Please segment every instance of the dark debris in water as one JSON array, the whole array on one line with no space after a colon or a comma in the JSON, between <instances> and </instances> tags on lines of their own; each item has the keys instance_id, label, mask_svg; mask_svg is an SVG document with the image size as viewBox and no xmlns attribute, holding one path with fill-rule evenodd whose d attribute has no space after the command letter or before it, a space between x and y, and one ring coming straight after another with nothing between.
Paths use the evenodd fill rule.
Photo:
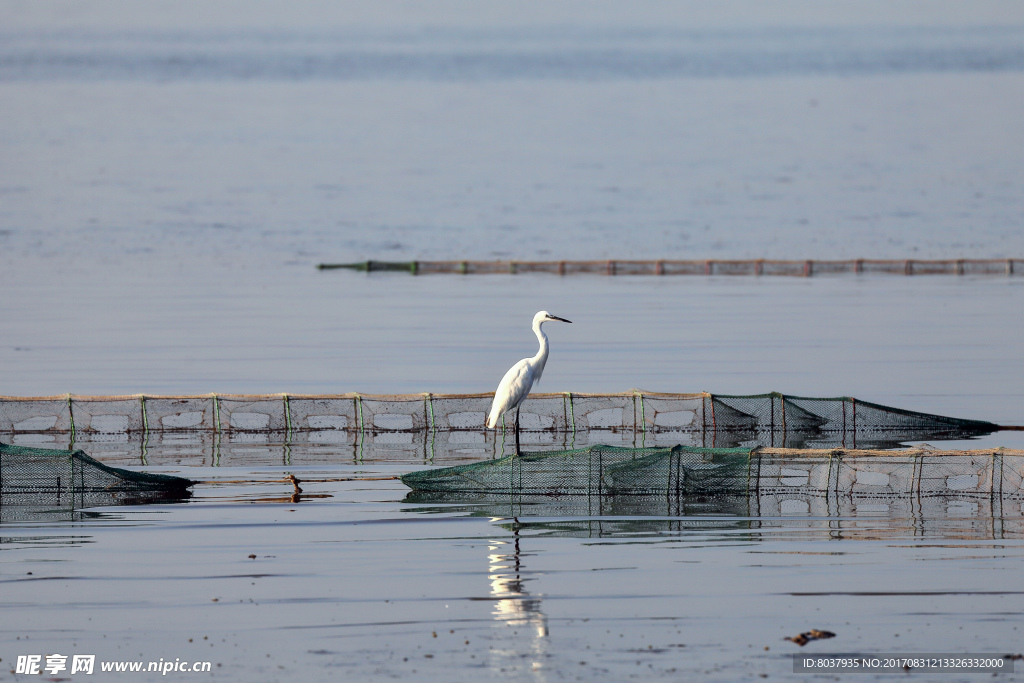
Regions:
<instances>
[{"instance_id":1,"label":"dark debris in water","mask_svg":"<svg viewBox=\"0 0 1024 683\"><path fill-rule=\"evenodd\" d=\"M801 647L813 640L834 638L836 634L829 631L814 629L804 632L792 637L787 637L784 639L795 643Z\"/></svg>"}]
</instances>

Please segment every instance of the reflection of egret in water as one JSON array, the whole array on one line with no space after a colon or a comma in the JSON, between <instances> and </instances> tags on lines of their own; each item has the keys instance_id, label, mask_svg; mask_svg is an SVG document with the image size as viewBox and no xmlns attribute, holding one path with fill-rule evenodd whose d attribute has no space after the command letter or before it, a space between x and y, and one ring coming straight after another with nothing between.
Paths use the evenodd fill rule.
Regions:
<instances>
[{"instance_id":1,"label":"reflection of egret in water","mask_svg":"<svg viewBox=\"0 0 1024 683\"><path fill-rule=\"evenodd\" d=\"M506 667L497 662L493 663L504 670L510 667L517 668L523 665L526 659L532 657L532 670L540 671L547 655L548 643L547 617L541 610L541 598L530 594L524 586L522 558L518 519L513 519L513 540L491 540L489 547L489 578L491 582L491 594L496 599L492 614L497 625L509 629L522 629L530 639L529 650L525 652L515 645L503 648L497 646L493 652L500 657L508 659Z\"/></svg>"}]
</instances>

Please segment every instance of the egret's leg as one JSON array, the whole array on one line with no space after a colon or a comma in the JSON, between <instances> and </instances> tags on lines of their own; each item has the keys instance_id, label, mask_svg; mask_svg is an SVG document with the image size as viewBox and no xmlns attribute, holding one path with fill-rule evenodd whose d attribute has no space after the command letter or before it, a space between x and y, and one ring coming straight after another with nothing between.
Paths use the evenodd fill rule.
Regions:
<instances>
[{"instance_id":1,"label":"egret's leg","mask_svg":"<svg viewBox=\"0 0 1024 683\"><path fill-rule=\"evenodd\" d=\"M514 430L515 434L516 454L517 456L520 455L520 437L519 433L520 429L520 416L519 412L521 407L517 406L516 411L516 416Z\"/></svg>"}]
</instances>

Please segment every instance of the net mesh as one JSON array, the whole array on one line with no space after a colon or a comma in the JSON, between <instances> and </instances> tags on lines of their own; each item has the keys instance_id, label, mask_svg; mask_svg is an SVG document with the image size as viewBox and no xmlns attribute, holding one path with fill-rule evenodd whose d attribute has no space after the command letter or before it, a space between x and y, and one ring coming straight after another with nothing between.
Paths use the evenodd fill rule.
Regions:
<instances>
[{"instance_id":1,"label":"net mesh","mask_svg":"<svg viewBox=\"0 0 1024 683\"><path fill-rule=\"evenodd\" d=\"M80 450L72 451L29 447L0 443L0 506L5 509L9 506L88 507L100 505L151 502L167 499L178 499L188 496L187 489L195 483L189 479L163 474L133 471L108 466L92 458Z\"/></svg>"},{"instance_id":2,"label":"net mesh","mask_svg":"<svg viewBox=\"0 0 1024 683\"><path fill-rule=\"evenodd\" d=\"M614 394L531 394L520 409L520 427L526 433L576 434L582 432L624 432L673 438L676 442L705 447L814 447L887 448L908 440L962 439L994 432L1000 427L989 422L913 412L846 397L824 398L797 397L776 393L742 396L634 391ZM69 433L73 435L198 432L245 434L273 433L292 434L360 434L360 439L429 432L484 432L492 393L475 394L337 395L330 396L270 395L140 396L73 396L32 398L0 397L0 433ZM508 431L512 426L510 414L503 424Z\"/></svg>"},{"instance_id":3,"label":"net mesh","mask_svg":"<svg viewBox=\"0 0 1024 683\"><path fill-rule=\"evenodd\" d=\"M585 448L543 453L525 453L495 460L413 472L402 477L402 482L417 492L446 494L467 493L557 496L666 496L778 494L814 496L832 494L860 497L895 496L930 496L993 497L1024 501L1024 455L1018 451L886 453L842 450L794 452L780 449L768 453L756 448L708 448L677 446L669 448L628 448L596 445Z\"/></svg>"}]
</instances>

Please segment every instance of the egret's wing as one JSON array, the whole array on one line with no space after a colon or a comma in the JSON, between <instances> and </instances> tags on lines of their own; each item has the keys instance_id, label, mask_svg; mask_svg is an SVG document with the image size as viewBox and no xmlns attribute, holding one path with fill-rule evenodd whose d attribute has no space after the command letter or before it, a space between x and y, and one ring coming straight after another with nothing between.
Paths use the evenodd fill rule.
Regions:
<instances>
[{"instance_id":1,"label":"egret's wing","mask_svg":"<svg viewBox=\"0 0 1024 683\"><path fill-rule=\"evenodd\" d=\"M487 422L488 427L494 427L503 414L520 403L531 390L533 382L533 372L528 359L522 359L508 370L498 385Z\"/></svg>"}]
</instances>

